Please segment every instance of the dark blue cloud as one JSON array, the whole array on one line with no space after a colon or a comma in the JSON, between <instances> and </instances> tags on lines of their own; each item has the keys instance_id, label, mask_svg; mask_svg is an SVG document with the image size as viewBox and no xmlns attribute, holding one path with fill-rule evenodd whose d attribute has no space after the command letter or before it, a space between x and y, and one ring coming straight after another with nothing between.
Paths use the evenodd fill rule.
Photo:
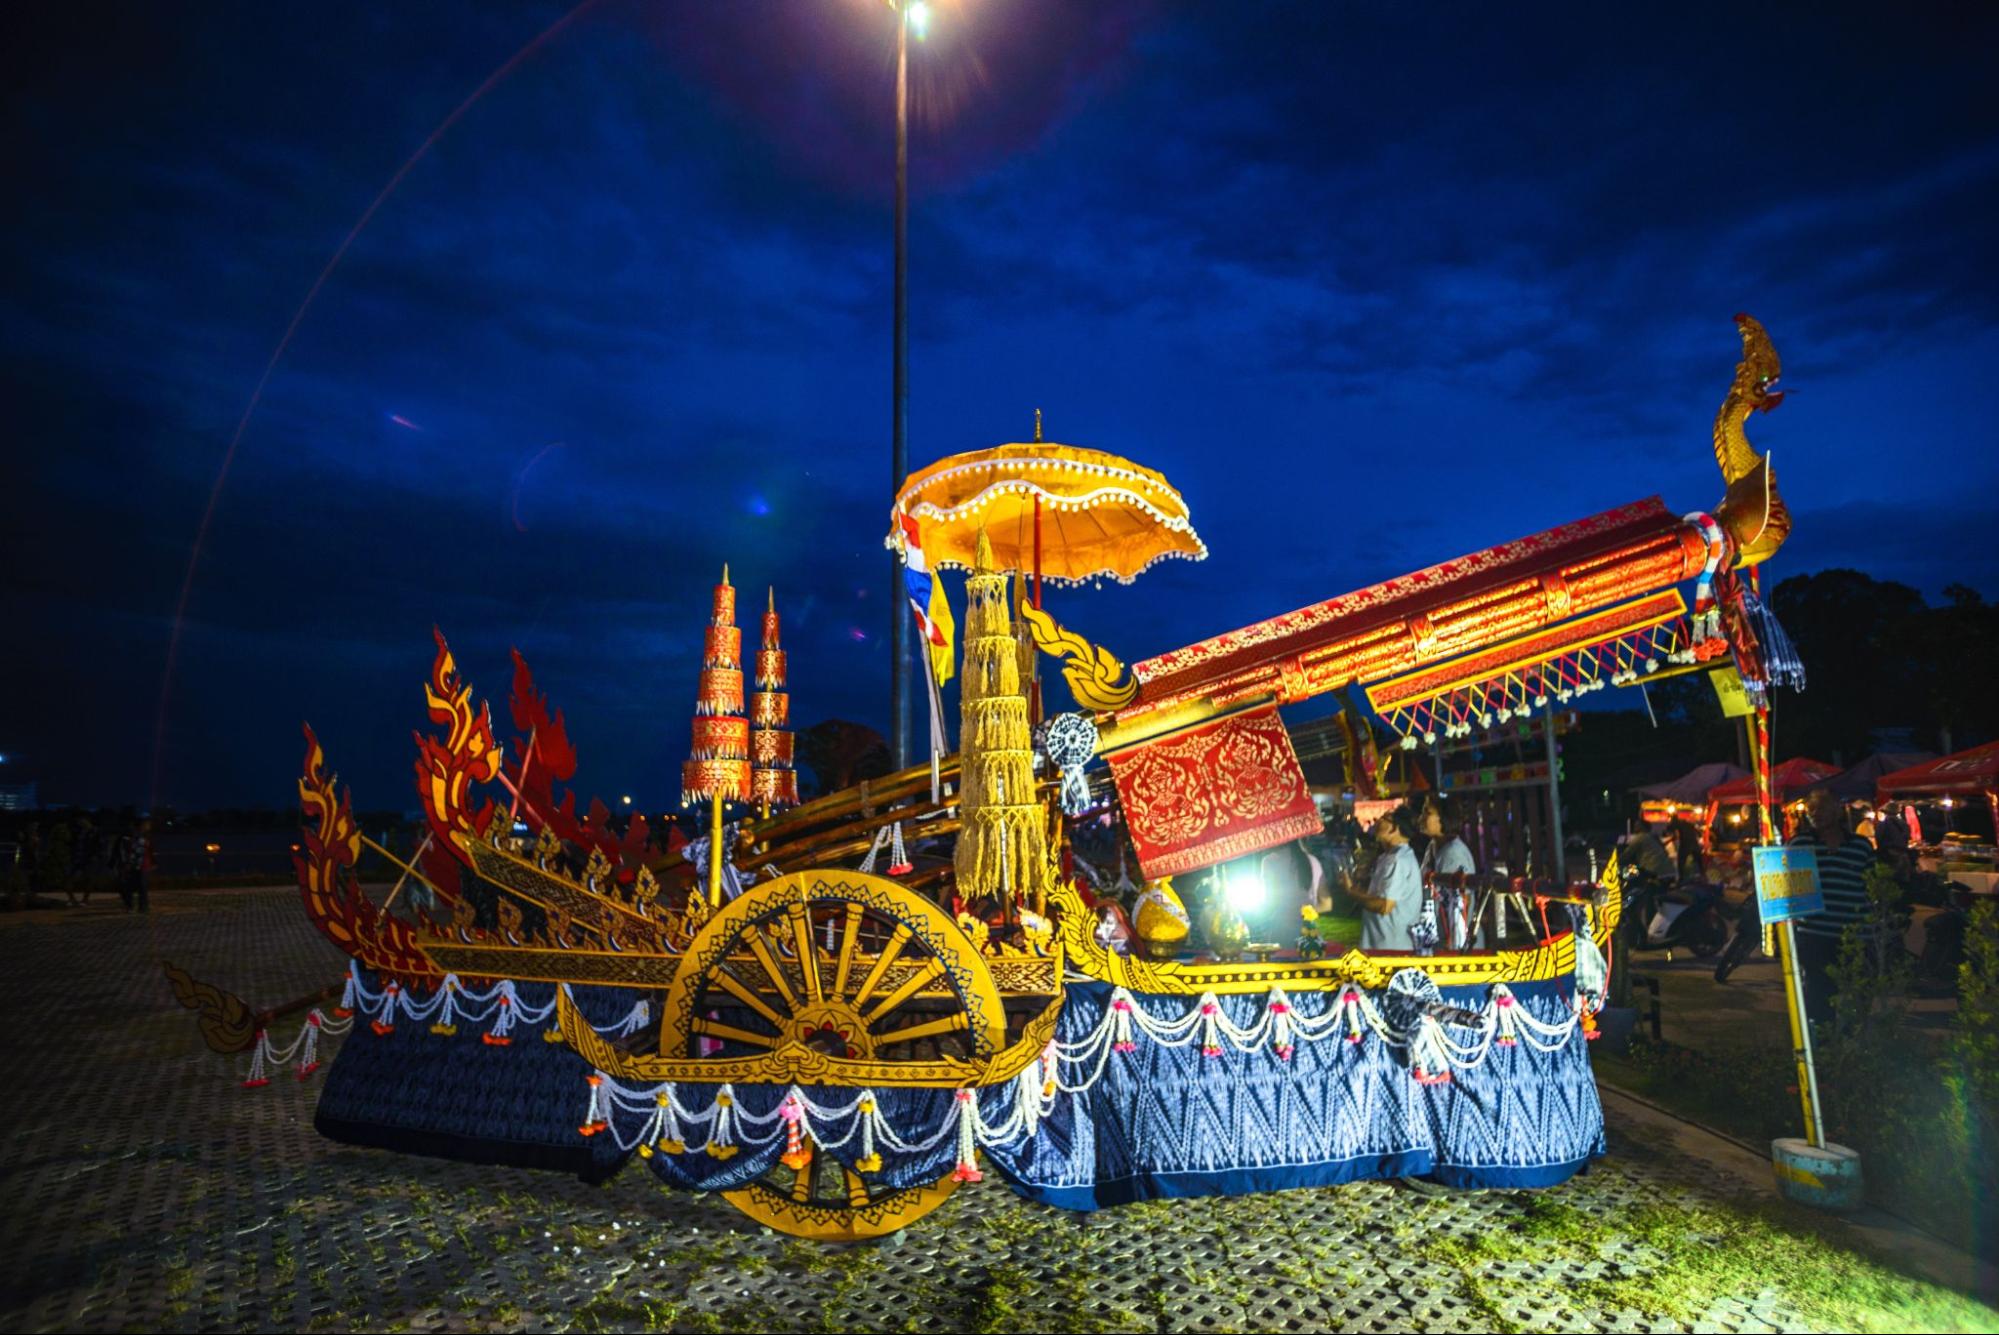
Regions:
<instances>
[{"instance_id":1,"label":"dark blue cloud","mask_svg":"<svg viewBox=\"0 0 1999 1335\"><path fill-rule=\"evenodd\" d=\"M1655 492L1685 510L1717 499L1708 425L1735 358L1734 311L1754 310L1776 335L1794 396L1751 430L1773 454L1799 523L1783 569L1857 565L1934 592L1958 579L1999 591L1988 545L1999 275L1986 234L1999 202L1999 118L1985 65L1999 17L1976 6L1797 11L1749 22L1738 8L1249 6L948 2L912 65L912 452L916 461L1025 436L1040 406L1053 437L1131 454L1176 480L1214 554L1205 565L1163 564L1132 588L1058 596L1057 612L1132 658ZM164 799L287 802L299 719L311 717L365 803L407 802L407 744L437 623L483 693L500 695L517 644L568 713L593 788L671 801L709 582L726 559L750 598L774 582L786 614L800 719L884 714L892 32L879 0L704 5L598 0L476 103L408 174L319 294L246 433L197 571L168 718ZM160 674L187 551L241 407L300 298L368 201L467 93L566 10L446 4L369 12L163 6L9 14L6 166L18 200L0 237L0 341L13 489L1 614L27 651L5 655L0 751L23 753L54 799L141 798Z\"/></svg>"}]
</instances>

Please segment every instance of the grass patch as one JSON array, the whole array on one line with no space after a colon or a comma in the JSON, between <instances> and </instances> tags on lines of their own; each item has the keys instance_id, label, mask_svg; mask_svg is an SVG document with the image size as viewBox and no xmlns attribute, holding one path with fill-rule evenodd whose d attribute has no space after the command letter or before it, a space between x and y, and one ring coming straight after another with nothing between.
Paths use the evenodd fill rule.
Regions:
<instances>
[{"instance_id":1,"label":"grass patch","mask_svg":"<svg viewBox=\"0 0 1999 1335\"><path fill-rule=\"evenodd\" d=\"M1620 1230L1660 1255L1659 1274L1671 1282L1618 1279L1598 1282L1593 1298L1605 1305L1632 1307L1649 1315L1685 1320L1698 1316L1706 1304L1726 1295L1747 1298L1775 1287L1808 1323L1822 1329L1880 1332L1923 1330L1988 1331L1999 1329L1999 1314L1977 1301L1930 1283L1900 1274L1866 1255L1847 1226L1789 1203L1747 1198L1710 1206L1659 1204L1642 1207L1620 1220Z\"/></svg>"},{"instance_id":2,"label":"grass patch","mask_svg":"<svg viewBox=\"0 0 1999 1335\"><path fill-rule=\"evenodd\" d=\"M1542 1193L1523 1193L1515 1197L1524 1215L1518 1226L1521 1233L1538 1241L1553 1244L1580 1244L1596 1242L1602 1230L1585 1212L1558 1198Z\"/></svg>"},{"instance_id":3,"label":"grass patch","mask_svg":"<svg viewBox=\"0 0 1999 1335\"><path fill-rule=\"evenodd\" d=\"M1656 1042L1636 1031L1626 1054L1591 1054L1591 1067L1601 1081L1665 1105L1683 1117L1755 1145L1778 1137L1797 1134L1801 1114L1798 1098L1792 1086L1795 1076L1787 1051L1774 1057L1767 1047L1751 1042L1711 1043L1702 1051Z\"/></svg>"},{"instance_id":4,"label":"grass patch","mask_svg":"<svg viewBox=\"0 0 1999 1335\"><path fill-rule=\"evenodd\" d=\"M588 1332L623 1330L666 1331L674 1328L679 1319L679 1304L662 1300L638 1300L607 1293L601 1294L578 1307L570 1314L576 1330Z\"/></svg>"}]
</instances>

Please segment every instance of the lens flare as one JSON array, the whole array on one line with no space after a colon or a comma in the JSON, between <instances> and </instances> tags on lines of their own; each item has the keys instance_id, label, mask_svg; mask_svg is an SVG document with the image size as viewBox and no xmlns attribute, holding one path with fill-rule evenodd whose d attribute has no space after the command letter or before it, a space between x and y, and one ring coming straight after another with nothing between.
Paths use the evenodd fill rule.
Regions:
<instances>
[{"instance_id":1,"label":"lens flare","mask_svg":"<svg viewBox=\"0 0 1999 1335\"><path fill-rule=\"evenodd\" d=\"M598 0L583 0L503 62L436 126L375 196L333 252L293 314L258 379L231 436L208 497L189 554L172 621L156 714L148 808L158 805L167 708L190 595L205 541L241 440L278 365L316 297L369 222L414 167L482 97Z\"/></svg>"}]
</instances>

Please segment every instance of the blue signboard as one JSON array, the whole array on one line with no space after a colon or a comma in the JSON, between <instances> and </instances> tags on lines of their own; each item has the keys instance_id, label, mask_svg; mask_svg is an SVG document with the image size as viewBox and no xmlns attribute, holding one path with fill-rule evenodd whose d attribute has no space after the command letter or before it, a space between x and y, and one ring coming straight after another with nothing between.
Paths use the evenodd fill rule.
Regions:
<instances>
[{"instance_id":1,"label":"blue signboard","mask_svg":"<svg viewBox=\"0 0 1999 1335\"><path fill-rule=\"evenodd\" d=\"M1754 876L1762 922L1769 924L1823 912L1824 905L1815 849L1809 847L1786 846L1782 847L1757 847L1752 850Z\"/></svg>"}]
</instances>

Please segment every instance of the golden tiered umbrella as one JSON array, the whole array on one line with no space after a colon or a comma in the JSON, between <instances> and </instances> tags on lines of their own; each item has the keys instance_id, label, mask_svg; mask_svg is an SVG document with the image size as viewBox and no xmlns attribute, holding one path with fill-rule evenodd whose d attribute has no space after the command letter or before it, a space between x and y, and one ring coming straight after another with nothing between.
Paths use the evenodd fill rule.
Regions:
<instances>
[{"instance_id":1,"label":"golden tiered umbrella","mask_svg":"<svg viewBox=\"0 0 1999 1335\"><path fill-rule=\"evenodd\" d=\"M1041 440L1037 413L1037 440L948 456L909 476L896 501L896 513L912 515L919 523L925 559L931 569L972 567L981 528L987 533L996 565L1062 584L1081 584L1107 578L1127 583L1157 561L1171 557L1204 560L1208 550L1192 526L1185 501L1161 473L1114 454Z\"/></svg>"}]
</instances>

